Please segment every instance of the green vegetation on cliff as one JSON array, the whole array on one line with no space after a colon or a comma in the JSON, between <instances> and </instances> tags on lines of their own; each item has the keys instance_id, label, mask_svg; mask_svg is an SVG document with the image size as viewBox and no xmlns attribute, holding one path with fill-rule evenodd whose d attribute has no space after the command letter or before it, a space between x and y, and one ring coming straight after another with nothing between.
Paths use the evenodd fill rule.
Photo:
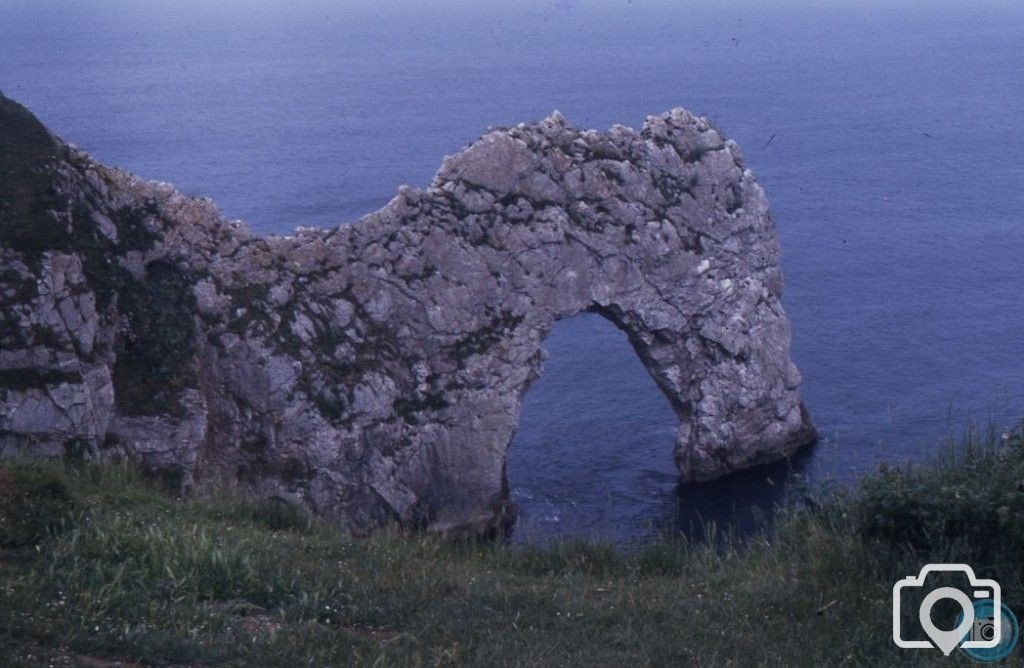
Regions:
<instances>
[{"instance_id":1,"label":"green vegetation on cliff","mask_svg":"<svg viewBox=\"0 0 1024 668\"><path fill-rule=\"evenodd\" d=\"M936 652L898 650L891 641L891 587L929 561L963 561L1002 583L1005 603L1024 612L1024 445L1019 434L969 441L935 465L912 469L882 469L849 494L823 494L802 509L783 510L765 537L707 545L660 543L631 553L589 543L527 549L480 543L446 544L430 536L384 532L368 539L349 538L283 504L252 504L225 496L172 500L129 468L15 463L0 470L0 665L111 665L115 661L162 665L707 665L885 665L935 661Z\"/></svg>"}]
</instances>

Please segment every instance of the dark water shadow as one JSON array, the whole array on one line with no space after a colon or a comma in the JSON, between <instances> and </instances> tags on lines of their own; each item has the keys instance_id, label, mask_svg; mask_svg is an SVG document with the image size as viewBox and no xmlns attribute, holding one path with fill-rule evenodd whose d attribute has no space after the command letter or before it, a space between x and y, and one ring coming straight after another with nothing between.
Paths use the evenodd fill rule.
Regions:
<instances>
[{"instance_id":1,"label":"dark water shadow","mask_svg":"<svg viewBox=\"0 0 1024 668\"><path fill-rule=\"evenodd\" d=\"M712 536L742 539L771 530L776 509L796 495L803 497L806 484L806 475L814 450L814 446L805 448L789 459L736 472L712 481L696 483L680 483L676 489L676 508L671 520L662 527L663 535L682 537L693 542L703 542Z\"/></svg>"}]
</instances>

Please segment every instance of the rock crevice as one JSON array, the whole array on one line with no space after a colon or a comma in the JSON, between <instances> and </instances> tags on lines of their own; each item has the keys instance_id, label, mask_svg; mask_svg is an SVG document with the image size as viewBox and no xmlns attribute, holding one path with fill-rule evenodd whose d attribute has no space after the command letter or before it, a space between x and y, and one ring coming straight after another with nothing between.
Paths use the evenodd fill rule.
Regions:
<instances>
[{"instance_id":1,"label":"rock crevice","mask_svg":"<svg viewBox=\"0 0 1024 668\"><path fill-rule=\"evenodd\" d=\"M493 130L444 162L428 189L401 188L388 206L352 224L329 230L300 228L290 237L258 236L219 215L212 203L101 165L51 135L28 111L0 95L0 455L128 456L177 487L216 482L240 485L254 494L299 503L358 532L391 522L443 531L487 532L511 517L503 468L525 391L542 368L542 342L556 320L586 311L599 313L621 328L680 419L674 457L683 480L702 480L789 455L815 437L798 392L800 376L789 356L790 329L781 302L778 239L765 197L735 145L705 121L679 108L648 120L639 132L619 125L604 133L572 128L558 112L539 123Z\"/></svg>"}]
</instances>

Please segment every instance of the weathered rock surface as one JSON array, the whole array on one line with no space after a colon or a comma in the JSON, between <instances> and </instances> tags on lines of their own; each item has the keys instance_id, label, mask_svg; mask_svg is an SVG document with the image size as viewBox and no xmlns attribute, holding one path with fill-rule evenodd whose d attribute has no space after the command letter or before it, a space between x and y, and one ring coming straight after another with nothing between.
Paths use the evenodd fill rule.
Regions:
<instances>
[{"instance_id":1,"label":"weathered rock surface","mask_svg":"<svg viewBox=\"0 0 1024 668\"><path fill-rule=\"evenodd\" d=\"M486 531L511 517L503 468L525 391L541 371L543 340L556 320L587 310L600 313L626 332L637 353L680 417L675 456L683 480L707 479L790 454L815 436L797 393L800 377L789 356L790 329L782 307L777 238L766 200L735 144L681 108L648 120L639 132L618 125L605 133L575 130L557 113L537 124L493 131L446 160L427 190L402 189L383 210L332 230L300 229L291 237L262 237L220 217L212 203L101 165L55 138L25 109L0 95L0 455L128 456L180 488L210 482L238 484L257 495L299 503L358 531L393 521L443 531Z\"/></svg>"}]
</instances>

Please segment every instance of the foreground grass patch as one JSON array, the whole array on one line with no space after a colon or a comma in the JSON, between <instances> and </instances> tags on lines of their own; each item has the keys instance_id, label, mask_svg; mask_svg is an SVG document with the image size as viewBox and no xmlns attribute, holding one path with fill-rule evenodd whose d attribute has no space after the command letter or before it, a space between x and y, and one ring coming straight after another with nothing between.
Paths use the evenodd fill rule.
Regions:
<instances>
[{"instance_id":1,"label":"foreground grass patch","mask_svg":"<svg viewBox=\"0 0 1024 668\"><path fill-rule=\"evenodd\" d=\"M0 468L0 482L9 481L2 518L19 531L0 551L0 665L100 665L107 660L160 665L314 666L335 665L887 665L935 662L937 653L900 651L891 641L891 586L929 561L966 561L1003 583L1005 601L1018 612L1023 611L1024 505L1024 450L1019 437L992 436L940 464L920 469L885 470L869 478L856 493L822 500L813 510L783 510L768 536L714 546L664 542L628 554L608 546L579 543L524 549L477 543L444 543L430 536L384 532L368 539L350 538L287 507L220 499L170 500L127 467L64 468L56 465L13 464ZM12 504L37 497L47 500L42 515Z\"/></svg>"}]
</instances>

